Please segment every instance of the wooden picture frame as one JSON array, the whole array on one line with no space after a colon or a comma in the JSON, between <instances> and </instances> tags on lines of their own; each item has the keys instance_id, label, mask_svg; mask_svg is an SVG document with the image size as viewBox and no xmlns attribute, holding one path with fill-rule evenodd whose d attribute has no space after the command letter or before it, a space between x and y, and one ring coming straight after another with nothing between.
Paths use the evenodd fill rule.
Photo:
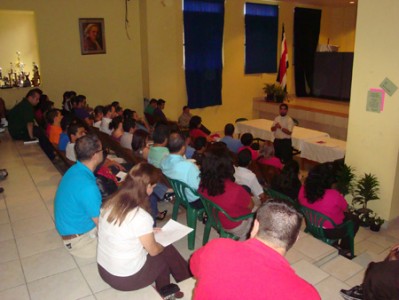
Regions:
<instances>
[{"instance_id":1,"label":"wooden picture frame","mask_svg":"<svg viewBox=\"0 0 399 300\"><path fill-rule=\"evenodd\" d=\"M79 18L79 29L80 35L81 53L82 55L99 54L105 54L106 52L105 34L104 19L102 18Z\"/></svg>"}]
</instances>

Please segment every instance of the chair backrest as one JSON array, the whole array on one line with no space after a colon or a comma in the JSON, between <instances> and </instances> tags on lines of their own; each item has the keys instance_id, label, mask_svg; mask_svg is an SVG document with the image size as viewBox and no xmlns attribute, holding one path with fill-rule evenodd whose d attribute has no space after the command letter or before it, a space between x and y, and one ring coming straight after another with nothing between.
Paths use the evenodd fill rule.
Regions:
<instances>
[{"instance_id":1,"label":"chair backrest","mask_svg":"<svg viewBox=\"0 0 399 300\"><path fill-rule=\"evenodd\" d=\"M269 188L265 190L267 194L274 199L279 199L293 206L296 210L300 211L300 206L297 201L284 194Z\"/></svg>"},{"instance_id":2,"label":"chair backrest","mask_svg":"<svg viewBox=\"0 0 399 300\"><path fill-rule=\"evenodd\" d=\"M222 214L226 216L230 221L236 222L244 220L254 216L254 213L252 213L235 218L230 216L225 210L215 203L200 194L200 198L204 206L208 218L207 225L212 227L216 229L219 234L223 237L227 237L232 238L237 240L239 237L235 236L235 235L224 230L220 220L220 215Z\"/></svg>"},{"instance_id":3,"label":"chair backrest","mask_svg":"<svg viewBox=\"0 0 399 300\"><path fill-rule=\"evenodd\" d=\"M200 197L200 196L197 191L192 188L185 183L175 179L170 178L165 176L166 177L175 193L175 195L180 201L183 206L187 207L189 201L186 195L186 192L189 191L196 196Z\"/></svg>"},{"instance_id":4,"label":"chair backrest","mask_svg":"<svg viewBox=\"0 0 399 300\"><path fill-rule=\"evenodd\" d=\"M327 240L327 238L324 231L323 224L326 222L330 222L334 228L337 227L336 223L330 218L327 216L321 213L306 207L302 206L301 205L301 210L305 218L306 224L306 231L311 233L314 236L323 240Z\"/></svg>"}]
</instances>

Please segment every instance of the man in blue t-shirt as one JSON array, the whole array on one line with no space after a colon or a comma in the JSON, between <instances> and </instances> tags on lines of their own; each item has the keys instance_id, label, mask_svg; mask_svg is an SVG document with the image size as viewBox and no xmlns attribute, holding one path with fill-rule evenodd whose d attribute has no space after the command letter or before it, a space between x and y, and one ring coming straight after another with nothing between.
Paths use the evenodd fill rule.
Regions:
<instances>
[{"instance_id":1,"label":"man in blue t-shirt","mask_svg":"<svg viewBox=\"0 0 399 300\"><path fill-rule=\"evenodd\" d=\"M70 253L75 256L88 258L96 256L97 240L97 226L101 203L101 193L96 183L96 179L93 172L103 161L104 157L101 143L97 136L93 135L87 135L80 138L76 141L75 148L77 163L68 170L63 177L58 187L55 199L54 211L56 228L63 240L65 246Z\"/></svg>"},{"instance_id":2,"label":"man in blue t-shirt","mask_svg":"<svg viewBox=\"0 0 399 300\"><path fill-rule=\"evenodd\" d=\"M238 153L238 149L242 147L243 146L240 140L236 139L233 138L233 136L235 128L233 124L229 123L225 125L224 132L225 136L221 139L221 142L225 143L228 149L232 152L237 154Z\"/></svg>"}]
</instances>

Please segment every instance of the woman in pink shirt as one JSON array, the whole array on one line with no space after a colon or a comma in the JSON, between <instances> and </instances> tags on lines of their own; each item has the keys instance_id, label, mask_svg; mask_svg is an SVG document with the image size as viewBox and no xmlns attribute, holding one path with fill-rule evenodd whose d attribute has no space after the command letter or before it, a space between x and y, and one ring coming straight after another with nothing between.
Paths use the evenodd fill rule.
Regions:
<instances>
[{"instance_id":1,"label":"woman in pink shirt","mask_svg":"<svg viewBox=\"0 0 399 300\"><path fill-rule=\"evenodd\" d=\"M336 175L333 163L325 163L316 166L310 171L304 185L300 189L298 197L299 203L304 206L319 212L331 218L337 226L348 220L354 221L355 235L359 227L356 217L346 212L348 204L345 199L337 190L331 187L336 183ZM323 225L328 237L334 239L340 239L344 234L346 232L338 228L333 228L333 225L327 221ZM342 238L339 246L345 250L343 254L347 255L347 250L349 250L349 240L346 238Z\"/></svg>"},{"instance_id":2,"label":"woman in pink shirt","mask_svg":"<svg viewBox=\"0 0 399 300\"><path fill-rule=\"evenodd\" d=\"M234 169L231 157L227 146L221 142L217 142L209 146L203 157L200 176L201 180L199 188L199 192L211 201L215 203L225 210L231 217L239 217L250 213L254 205L250 194L241 186L234 182ZM231 222L224 214L219 213L220 220L224 229L240 237L240 240L245 240L251 228L252 218L237 222Z\"/></svg>"}]
</instances>

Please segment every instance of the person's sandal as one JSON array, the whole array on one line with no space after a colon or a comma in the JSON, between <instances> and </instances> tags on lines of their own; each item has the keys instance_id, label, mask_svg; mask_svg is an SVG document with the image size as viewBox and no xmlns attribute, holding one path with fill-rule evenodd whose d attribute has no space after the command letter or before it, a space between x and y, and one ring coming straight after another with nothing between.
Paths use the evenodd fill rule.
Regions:
<instances>
[{"instance_id":1,"label":"person's sandal","mask_svg":"<svg viewBox=\"0 0 399 300\"><path fill-rule=\"evenodd\" d=\"M161 288L159 292L163 299L167 300L168 299L178 299L183 297L184 295L184 293L180 291L180 289L178 285L176 284L171 283L171 284L165 286Z\"/></svg>"},{"instance_id":2,"label":"person's sandal","mask_svg":"<svg viewBox=\"0 0 399 300\"><path fill-rule=\"evenodd\" d=\"M160 221L161 221L165 219L167 212L167 210L165 210L163 211L158 213L158 216L155 218Z\"/></svg>"}]
</instances>

